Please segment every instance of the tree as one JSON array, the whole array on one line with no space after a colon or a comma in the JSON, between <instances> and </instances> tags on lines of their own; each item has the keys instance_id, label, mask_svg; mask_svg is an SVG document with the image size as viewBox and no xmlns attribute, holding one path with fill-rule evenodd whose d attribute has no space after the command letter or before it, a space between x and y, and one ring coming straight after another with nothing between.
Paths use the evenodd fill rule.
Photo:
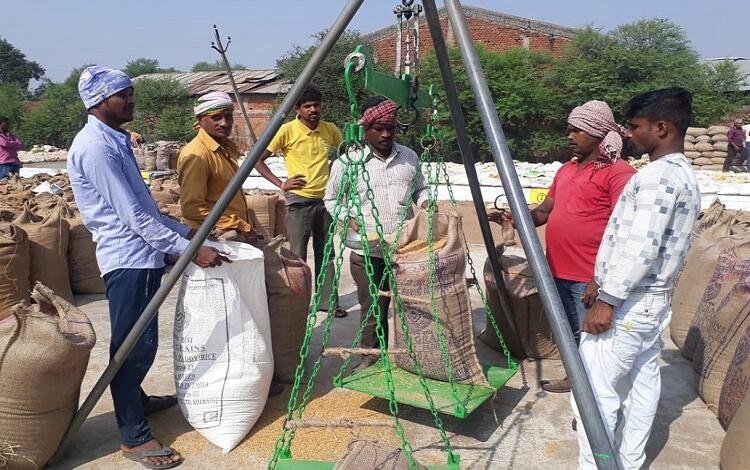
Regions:
<instances>
[{"instance_id":1,"label":"tree","mask_svg":"<svg viewBox=\"0 0 750 470\"><path fill-rule=\"evenodd\" d=\"M193 137L192 124L195 120L192 114L192 107L190 98L186 89L177 80L165 79L149 79L145 78L135 82L135 116L129 128L141 134L148 140L172 140L183 141L188 140Z\"/></svg>"},{"instance_id":2,"label":"tree","mask_svg":"<svg viewBox=\"0 0 750 470\"><path fill-rule=\"evenodd\" d=\"M169 68L167 69L159 67L159 61L155 59L139 58L128 62L122 70L131 78L134 78L141 75L153 73L166 73L177 72L176 68Z\"/></svg>"},{"instance_id":3,"label":"tree","mask_svg":"<svg viewBox=\"0 0 750 470\"><path fill-rule=\"evenodd\" d=\"M539 156L547 151L564 145L564 123L559 113L558 95L548 85L546 78L554 61L550 55L517 48L502 52L487 51L483 46L477 45L478 55L511 151L516 156ZM466 119L467 131L471 141L474 157L480 161L491 159L491 153L468 79L457 49L451 48L448 52L459 94L459 100ZM438 111L443 140L444 158L461 162L456 136L446 102L441 100ZM434 52L422 62L421 86L425 87L434 84L440 96L444 96L443 87Z\"/></svg>"},{"instance_id":4,"label":"tree","mask_svg":"<svg viewBox=\"0 0 750 470\"><path fill-rule=\"evenodd\" d=\"M62 148L68 148L79 130L85 125L87 118L87 113L78 93L77 86L81 71L90 65L84 65L74 69L61 84L47 83L39 96L37 101L31 104L31 109L23 116L21 128L19 132L26 145L47 144Z\"/></svg>"},{"instance_id":5,"label":"tree","mask_svg":"<svg viewBox=\"0 0 750 470\"><path fill-rule=\"evenodd\" d=\"M609 36L592 27L587 27L577 35L558 62L550 78L551 82L560 92L562 108L569 109L591 99L605 100L610 104L617 118L621 120L620 109L631 96L653 89L680 85L692 92L694 97L694 116L696 125L706 126L716 122L727 112L735 107L727 93L738 89L741 77L736 67L732 63L713 67L701 62L682 29L667 19L647 19L619 26Z\"/></svg>"},{"instance_id":6,"label":"tree","mask_svg":"<svg viewBox=\"0 0 750 470\"><path fill-rule=\"evenodd\" d=\"M352 120L349 109L349 103L344 80L344 61L347 55L353 51L356 46L365 42L358 31L347 30L340 37L317 71L312 81L321 91L323 99L323 118L334 123L340 127L346 122ZM327 33L322 31L313 35L315 44L306 48L295 46L277 61L277 69L284 80L295 81Z\"/></svg>"},{"instance_id":7,"label":"tree","mask_svg":"<svg viewBox=\"0 0 750 470\"><path fill-rule=\"evenodd\" d=\"M194 64L191 69L191 72L200 72L221 71L225 71L225 67L222 60L218 60L212 63L204 61ZM247 66L237 63L232 65L231 66L232 70L248 70Z\"/></svg>"},{"instance_id":8,"label":"tree","mask_svg":"<svg viewBox=\"0 0 750 470\"><path fill-rule=\"evenodd\" d=\"M6 40L0 37L0 83L15 83L21 86L25 91L28 87L29 83L32 79L41 79L46 70L36 62L27 60L25 55Z\"/></svg>"},{"instance_id":9,"label":"tree","mask_svg":"<svg viewBox=\"0 0 750 470\"><path fill-rule=\"evenodd\" d=\"M7 84L0 84L0 115L8 118L13 126L19 126L23 109L24 91L18 84L12 83Z\"/></svg>"}]
</instances>

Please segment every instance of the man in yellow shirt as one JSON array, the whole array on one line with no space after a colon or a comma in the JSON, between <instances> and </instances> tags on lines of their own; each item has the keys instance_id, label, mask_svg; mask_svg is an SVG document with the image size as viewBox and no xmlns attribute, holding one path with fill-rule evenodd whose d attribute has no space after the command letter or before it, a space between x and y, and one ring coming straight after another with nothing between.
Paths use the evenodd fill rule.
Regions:
<instances>
[{"instance_id":1,"label":"man in yellow shirt","mask_svg":"<svg viewBox=\"0 0 750 470\"><path fill-rule=\"evenodd\" d=\"M198 228L206 218L239 167L237 161L240 153L234 144L228 138L232 130L234 105L230 95L222 92L211 92L200 97L194 110L197 118L199 127L197 136L181 150L177 163L180 188L180 201L183 220L191 228ZM248 222L248 210L242 191L238 191L216 224L216 229L223 231L236 231L240 240L247 241L254 241L254 230Z\"/></svg>"},{"instance_id":2,"label":"man in yellow shirt","mask_svg":"<svg viewBox=\"0 0 750 470\"><path fill-rule=\"evenodd\" d=\"M316 278L323 268L322 261L328 230L332 220L323 203L323 199L328 181L331 156L335 156L342 141L341 132L334 124L320 119L322 95L318 89L309 84L295 104L296 119L281 126L281 127L256 165L256 170L269 181L284 191L287 209L286 222L291 250L302 259L307 260L307 245L312 234L315 263ZM321 295L321 310L332 311L335 317L343 317L347 315L346 311L338 305L328 305L334 269L332 259L326 268L328 282L324 286ZM273 154L283 154L288 177L283 183L268 167L263 161Z\"/></svg>"}]
</instances>

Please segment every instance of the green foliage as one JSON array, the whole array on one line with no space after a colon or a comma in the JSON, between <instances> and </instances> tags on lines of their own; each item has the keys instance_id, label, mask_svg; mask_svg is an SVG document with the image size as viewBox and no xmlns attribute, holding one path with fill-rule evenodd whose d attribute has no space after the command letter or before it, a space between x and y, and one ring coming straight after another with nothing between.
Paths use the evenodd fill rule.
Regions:
<instances>
[{"instance_id":1,"label":"green foliage","mask_svg":"<svg viewBox=\"0 0 750 470\"><path fill-rule=\"evenodd\" d=\"M127 126L132 130L142 134L147 141L164 140L189 140L192 136L192 124L194 120L192 113L192 103L187 91L178 81L169 79L148 79L144 78L135 82L135 113L134 120Z\"/></svg>"},{"instance_id":2,"label":"green foliage","mask_svg":"<svg viewBox=\"0 0 750 470\"><path fill-rule=\"evenodd\" d=\"M519 48L500 53L487 51L479 44L478 49L479 59L496 106L509 147L514 155L532 155L556 148L565 143L563 136L564 123L560 119L558 96L546 81L553 59L548 55ZM490 148L484 133L480 115L477 110L473 94L457 48L449 49L449 56L459 94L459 99L464 115L475 158L481 161L491 159ZM438 113L444 137L445 158L455 161L461 161L455 132L446 103L443 98ZM443 97L441 80L434 52L423 61L421 79L422 87L433 83Z\"/></svg>"},{"instance_id":3,"label":"green foliage","mask_svg":"<svg viewBox=\"0 0 750 470\"><path fill-rule=\"evenodd\" d=\"M735 65L728 63L712 66L701 62L682 29L677 25L665 19L646 19L623 25L607 35L591 27L586 28L577 35L558 62L550 77L551 85L555 85L564 109L570 109L588 100L599 99L608 102L619 120L621 106L630 98L639 93L663 87L680 86L692 91L694 98L694 115L696 125L705 126L717 122L726 113L736 108L737 103L733 102L732 92L737 90L741 77Z\"/></svg>"},{"instance_id":4,"label":"green foliage","mask_svg":"<svg viewBox=\"0 0 750 470\"><path fill-rule=\"evenodd\" d=\"M341 128L345 122L352 120L349 110L349 103L343 76L345 58L357 45L365 43L359 32L347 30L340 37L328 55L323 61L312 80L316 87L321 91L323 99L323 119L334 123ZM326 34L325 30L312 35L316 43L306 48L295 46L277 61L277 69L283 78L290 81L295 81Z\"/></svg>"},{"instance_id":5,"label":"green foliage","mask_svg":"<svg viewBox=\"0 0 750 470\"><path fill-rule=\"evenodd\" d=\"M11 126L19 126L23 109L24 91L20 86L14 83L10 83L8 84L0 84L0 115L8 118L11 122Z\"/></svg>"},{"instance_id":6,"label":"green foliage","mask_svg":"<svg viewBox=\"0 0 750 470\"><path fill-rule=\"evenodd\" d=\"M79 130L85 125L87 117L86 110L78 95L77 88L66 83L50 85L42 94L39 101L33 104L31 109L24 116L20 132L21 137L27 145L42 144L47 144L62 148L68 148Z\"/></svg>"},{"instance_id":7,"label":"green foliage","mask_svg":"<svg viewBox=\"0 0 750 470\"><path fill-rule=\"evenodd\" d=\"M28 87L29 83L32 79L41 79L46 70L36 62L27 60L25 55L6 40L0 38L0 83L14 83L19 85L25 91Z\"/></svg>"},{"instance_id":8,"label":"green foliage","mask_svg":"<svg viewBox=\"0 0 750 470\"><path fill-rule=\"evenodd\" d=\"M158 59L139 58L127 62L126 66L122 69L131 79L141 75L153 73L165 73L176 72L177 70L173 68L160 68Z\"/></svg>"},{"instance_id":9,"label":"green foliage","mask_svg":"<svg viewBox=\"0 0 750 470\"><path fill-rule=\"evenodd\" d=\"M222 60L217 60L212 63L204 61L194 64L191 69L191 72L200 72L221 71L225 71L225 67ZM242 64L236 63L231 65L232 71L239 70L246 70L249 68Z\"/></svg>"}]
</instances>

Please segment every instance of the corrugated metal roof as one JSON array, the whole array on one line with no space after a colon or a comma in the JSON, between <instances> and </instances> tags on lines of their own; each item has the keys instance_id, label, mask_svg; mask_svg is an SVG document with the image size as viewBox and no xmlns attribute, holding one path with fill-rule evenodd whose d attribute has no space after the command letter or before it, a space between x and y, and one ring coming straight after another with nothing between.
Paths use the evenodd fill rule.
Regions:
<instances>
[{"instance_id":1,"label":"corrugated metal roof","mask_svg":"<svg viewBox=\"0 0 750 470\"><path fill-rule=\"evenodd\" d=\"M740 57L726 57L722 58L718 58L706 59L705 62L712 63L730 61L734 62L745 79L744 83L738 88L742 91L750 91L750 58Z\"/></svg>"},{"instance_id":2,"label":"corrugated metal roof","mask_svg":"<svg viewBox=\"0 0 750 470\"><path fill-rule=\"evenodd\" d=\"M191 96L201 95L208 92L217 91L232 93L232 89L227 73L222 71L214 71L210 72L191 72L159 73L147 74L136 77L135 81L142 79L172 79L181 83L188 91ZM262 70L243 70L233 71L233 75L240 94L279 94L286 93L291 85L280 79L279 75L275 69L266 69Z\"/></svg>"}]
</instances>

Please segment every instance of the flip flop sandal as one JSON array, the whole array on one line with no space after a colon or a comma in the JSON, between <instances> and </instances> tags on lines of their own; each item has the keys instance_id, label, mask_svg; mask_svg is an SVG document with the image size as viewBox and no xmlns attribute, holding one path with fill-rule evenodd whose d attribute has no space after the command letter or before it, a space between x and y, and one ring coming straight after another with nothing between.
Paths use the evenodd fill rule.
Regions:
<instances>
[{"instance_id":1,"label":"flip flop sandal","mask_svg":"<svg viewBox=\"0 0 750 470\"><path fill-rule=\"evenodd\" d=\"M563 382L563 380L557 380L553 381L545 380L541 380L540 384L543 390L552 393L566 393L571 391L570 386L566 386Z\"/></svg>"},{"instance_id":2,"label":"flip flop sandal","mask_svg":"<svg viewBox=\"0 0 750 470\"><path fill-rule=\"evenodd\" d=\"M343 318L348 316L348 311L341 307L336 307L334 310L333 314L334 318Z\"/></svg>"},{"instance_id":3,"label":"flip flop sandal","mask_svg":"<svg viewBox=\"0 0 750 470\"><path fill-rule=\"evenodd\" d=\"M122 451L123 456L127 459L139 463L145 467L151 469L159 470L173 468L182 464L184 461L181 456L179 460L159 465L149 463L146 459L154 457L168 457L176 454L174 450L167 446L163 446L159 449L151 450L145 450L132 452Z\"/></svg>"},{"instance_id":4,"label":"flip flop sandal","mask_svg":"<svg viewBox=\"0 0 750 470\"><path fill-rule=\"evenodd\" d=\"M168 409L178 404L177 396L173 395L168 395L166 396L149 396L144 404L144 415L150 415Z\"/></svg>"}]
</instances>

